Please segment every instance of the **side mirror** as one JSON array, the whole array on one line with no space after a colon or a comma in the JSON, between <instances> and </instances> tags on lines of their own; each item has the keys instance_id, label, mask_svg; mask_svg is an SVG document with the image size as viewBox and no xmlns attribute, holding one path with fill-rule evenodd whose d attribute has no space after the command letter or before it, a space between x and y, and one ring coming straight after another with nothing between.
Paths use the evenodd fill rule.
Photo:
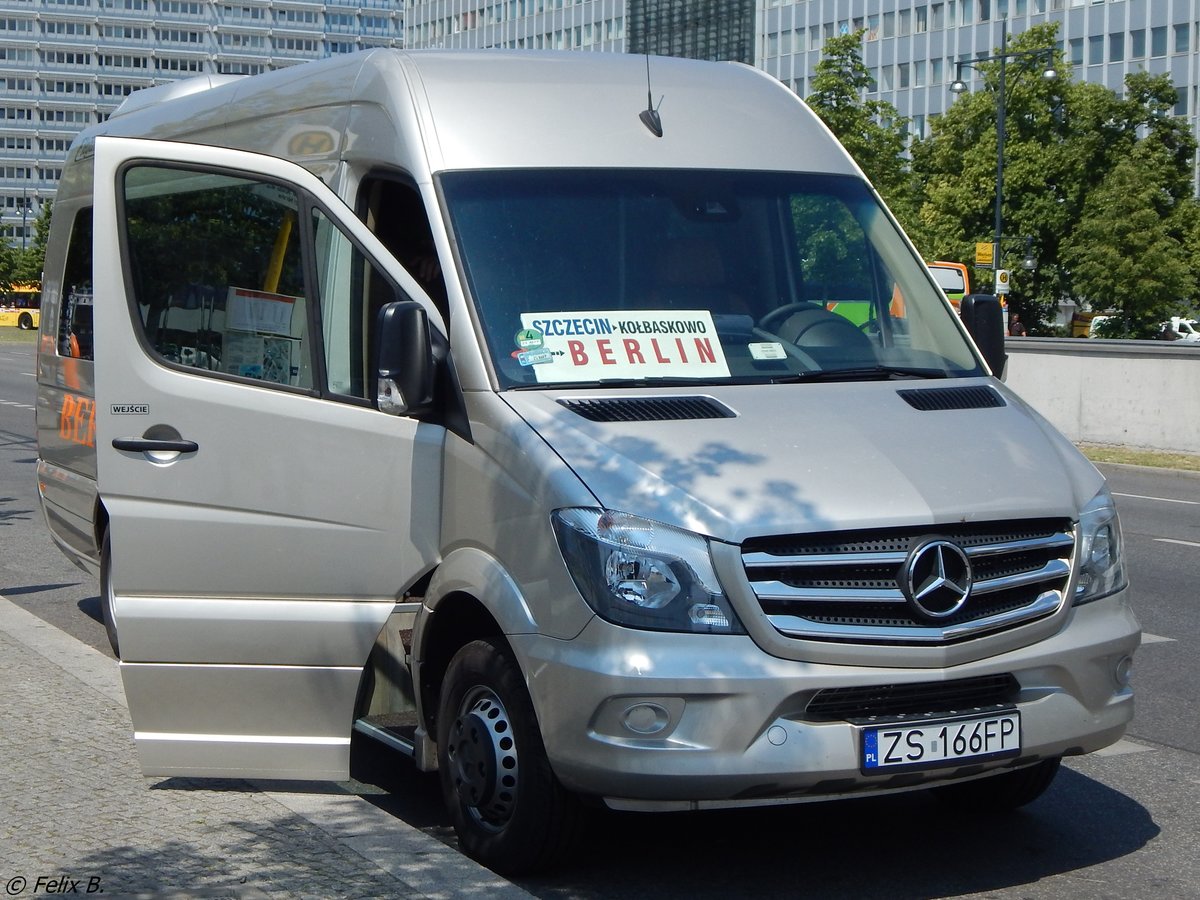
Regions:
<instances>
[{"instance_id":1,"label":"side mirror","mask_svg":"<svg viewBox=\"0 0 1200 900\"><path fill-rule=\"evenodd\" d=\"M377 372L377 408L384 413L401 416L419 415L433 407L435 365L426 310L416 301L404 300L389 303L380 310L377 320L375 355Z\"/></svg>"},{"instance_id":2,"label":"side mirror","mask_svg":"<svg viewBox=\"0 0 1200 900\"><path fill-rule=\"evenodd\" d=\"M998 297L988 294L966 294L960 303L960 316L967 330L980 350L985 360L996 377L1003 379L1007 356L1005 349L1005 343L1002 307Z\"/></svg>"}]
</instances>

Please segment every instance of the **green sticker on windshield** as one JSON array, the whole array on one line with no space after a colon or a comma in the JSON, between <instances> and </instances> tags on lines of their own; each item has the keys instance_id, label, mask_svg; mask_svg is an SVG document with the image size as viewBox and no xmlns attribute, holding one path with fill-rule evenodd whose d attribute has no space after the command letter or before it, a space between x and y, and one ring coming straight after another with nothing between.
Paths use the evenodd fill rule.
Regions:
<instances>
[{"instance_id":1,"label":"green sticker on windshield","mask_svg":"<svg viewBox=\"0 0 1200 900\"><path fill-rule=\"evenodd\" d=\"M517 347L522 350L537 350L542 348L544 344L544 336L542 332L536 329L530 328L526 328L518 332L515 336L515 342Z\"/></svg>"}]
</instances>

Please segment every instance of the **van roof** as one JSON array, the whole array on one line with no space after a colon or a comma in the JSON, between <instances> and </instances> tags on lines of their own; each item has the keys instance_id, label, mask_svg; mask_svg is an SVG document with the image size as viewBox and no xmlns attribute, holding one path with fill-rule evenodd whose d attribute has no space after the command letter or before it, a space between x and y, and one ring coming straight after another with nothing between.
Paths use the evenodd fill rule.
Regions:
<instances>
[{"instance_id":1,"label":"van roof","mask_svg":"<svg viewBox=\"0 0 1200 900\"><path fill-rule=\"evenodd\" d=\"M287 157L294 155L277 141L284 120L290 134L307 122L337 138L339 153L374 154L383 162L396 141L416 130L422 136L427 172L453 169L567 167L674 167L812 171L857 174L858 169L821 122L793 93L767 74L745 65L602 52L467 50L408 51L375 49L277 70L257 76L147 91L157 97L132 95L126 109L86 134L109 133L221 144ZM648 93L661 117L663 135L657 138L638 116L648 106Z\"/></svg>"}]
</instances>

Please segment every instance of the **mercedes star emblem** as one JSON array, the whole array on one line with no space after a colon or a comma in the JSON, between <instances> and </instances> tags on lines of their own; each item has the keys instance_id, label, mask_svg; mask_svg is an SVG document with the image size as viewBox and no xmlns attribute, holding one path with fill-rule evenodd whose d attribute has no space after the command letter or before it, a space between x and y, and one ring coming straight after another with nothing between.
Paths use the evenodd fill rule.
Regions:
<instances>
[{"instance_id":1,"label":"mercedes star emblem","mask_svg":"<svg viewBox=\"0 0 1200 900\"><path fill-rule=\"evenodd\" d=\"M910 553L904 569L904 591L910 604L916 612L927 619L938 620L950 617L961 609L969 596L972 584L971 566L967 555L959 546L946 540L934 539L917 545Z\"/></svg>"}]
</instances>

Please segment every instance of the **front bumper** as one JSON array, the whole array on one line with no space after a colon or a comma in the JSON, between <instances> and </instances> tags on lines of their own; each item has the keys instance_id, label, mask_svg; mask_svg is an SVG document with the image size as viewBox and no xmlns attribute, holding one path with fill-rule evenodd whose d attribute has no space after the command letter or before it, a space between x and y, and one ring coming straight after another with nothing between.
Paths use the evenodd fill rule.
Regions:
<instances>
[{"instance_id":1,"label":"front bumper","mask_svg":"<svg viewBox=\"0 0 1200 900\"><path fill-rule=\"evenodd\" d=\"M748 637L652 633L620 628L595 618L574 641L561 642L530 634L510 637L526 673L546 748L556 774L569 789L607 799L611 805L647 809L705 805L756 804L905 789L972 777L991 770L1027 765L1044 758L1093 752L1119 740L1133 714L1133 694L1127 680L1128 661L1140 641L1140 629L1122 593L1072 610L1059 633L1023 648L951 668L881 668L783 660L766 654ZM926 684L1009 672L1020 686L1014 702L1021 715L1021 752L1018 757L989 762L972 761L916 772L864 776L860 769L860 727L847 721L813 721L805 709L816 691L833 688Z\"/></svg>"}]
</instances>

